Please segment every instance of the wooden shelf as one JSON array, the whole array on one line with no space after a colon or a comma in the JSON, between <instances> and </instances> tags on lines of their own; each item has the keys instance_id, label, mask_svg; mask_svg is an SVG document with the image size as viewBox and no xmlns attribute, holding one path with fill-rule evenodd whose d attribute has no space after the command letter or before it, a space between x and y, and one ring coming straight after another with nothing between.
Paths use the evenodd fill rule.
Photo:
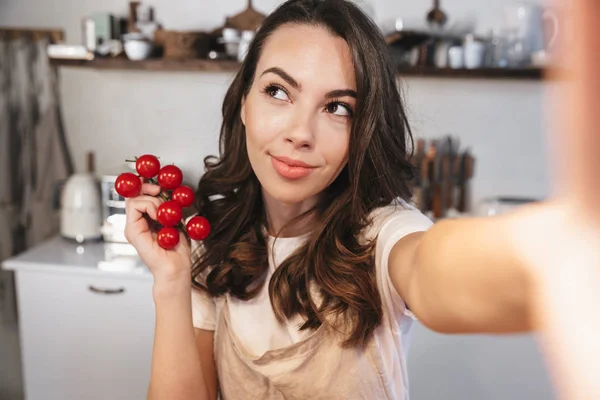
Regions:
<instances>
[{"instance_id":1,"label":"wooden shelf","mask_svg":"<svg viewBox=\"0 0 600 400\"><path fill-rule=\"evenodd\" d=\"M118 57L114 58L97 58L92 60L50 59L54 65L72 67L76 67L98 69L114 69L137 70L160 71L196 71L219 72L234 72L238 70L240 64L236 61L225 60L189 59L184 60L170 59L152 59L137 61L132 61L125 58Z\"/></svg>"},{"instance_id":2,"label":"wooden shelf","mask_svg":"<svg viewBox=\"0 0 600 400\"><path fill-rule=\"evenodd\" d=\"M472 79L470 78L481 79L509 79L532 80L540 80L544 78L544 70L539 68L518 68L520 69L496 68L464 69L438 68L428 67L412 67L402 68L397 69L398 75L403 76L426 77Z\"/></svg>"},{"instance_id":3,"label":"wooden shelf","mask_svg":"<svg viewBox=\"0 0 600 400\"><path fill-rule=\"evenodd\" d=\"M196 71L219 72L234 72L238 70L240 64L233 60L222 60L192 59L187 60L153 59L138 61L132 61L125 58L119 57L115 58L100 58L89 60L51 59L52 64L59 66L100 69L113 69L159 71ZM543 79L544 75L543 69L537 68L509 69L496 68L468 69L454 69L446 68L442 69L430 67L399 67L397 71L399 76L471 79L504 79L537 80Z\"/></svg>"},{"instance_id":4,"label":"wooden shelf","mask_svg":"<svg viewBox=\"0 0 600 400\"><path fill-rule=\"evenodd\" d=\"M48 37L51 43L56 43L60 42L64 40L64 32L62 29L58 29L24 28L14 27L10 28L6 27L0 27L0 36L7 35L9 38L14 39L20 38L25 36L28 37L32 37L36 40L39 40L43 38Z\"/></svg>"}]
</instances>

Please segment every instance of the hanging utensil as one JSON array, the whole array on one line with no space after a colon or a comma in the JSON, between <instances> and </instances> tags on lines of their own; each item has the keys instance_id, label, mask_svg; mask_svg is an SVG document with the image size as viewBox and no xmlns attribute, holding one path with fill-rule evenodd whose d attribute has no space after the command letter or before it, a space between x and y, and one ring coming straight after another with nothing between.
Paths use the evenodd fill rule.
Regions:
<instances>
[{"instance_id":1,"label":"hanging utensil","mask_svg":"<svg viewBox=\"0 0 600 400\"><path fill-rule=\"evenodd\" d=\"M443 28L447 21L447 15L441 10L440 5L440 0L434 0L433 4L433 8L427 14L426 19L429 24L432 28L439 29Z\"/></svg>"},{"instance_id":2,"label":"hanging utensil","mask_svg":"<svg viewBox=\"0 0 600 400\"><path fill-rule=\"evenodd\" d=\"M445 137L446 143L446 147L448 150L448 173L446 177L447 181L445 198L446 202L445 206L447 210L454 208L455 197L453 192L457 184L457 169L455 160L457 159L459 151L459 139L455 137L449 135Z\"/></svg>"}]
</instances>

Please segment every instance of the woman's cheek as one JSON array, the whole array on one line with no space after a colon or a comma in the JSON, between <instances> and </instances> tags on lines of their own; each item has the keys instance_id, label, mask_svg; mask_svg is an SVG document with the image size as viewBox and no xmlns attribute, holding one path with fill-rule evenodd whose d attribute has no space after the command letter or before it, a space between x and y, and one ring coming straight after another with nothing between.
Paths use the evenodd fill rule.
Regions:
<instances>
[{"instance_id":1,"label":"woman's cheek","mask_svg":"<svg viewBox=\"0 0 600 400\"><path fill-rule=\"evenodd\" d=\"M252 119L252 124L246 129L251 129L253 136L262 141L269 141L275 139L280 132L284 132L288 124L288 116L286 112L280 108L272 107L265 107L263 112L258 115L254 115Z\"/></svg>"},{"instance_id":2,"label":"woman's cheek","mask_svg":"<svg viewBox=\"0 0 600 400\"><path fill-rule=\"evenodd\" d=\"M344 130L334 130L329 130L328 134L322 136L323 151L326 152L326 156L330 164L338 166L344 162L348 158L349 140L349 133Z\"/></svg>"}]
</instances>

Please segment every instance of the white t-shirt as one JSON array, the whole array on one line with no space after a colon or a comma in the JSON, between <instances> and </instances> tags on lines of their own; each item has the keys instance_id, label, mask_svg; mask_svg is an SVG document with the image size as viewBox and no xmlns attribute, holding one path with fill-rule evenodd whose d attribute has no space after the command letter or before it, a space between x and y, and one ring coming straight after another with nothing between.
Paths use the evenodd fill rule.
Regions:
<instances>
[{"instance_id":1,"label":"white t-shirt","mask_svg":"<svg viewBox=\"0 0 600 400\"><path fill-rule=\"evenodd\" d=\"M378 286L385 314L392 316L388 325L395 335L384 335L379 329L373 334L382 336L378 341L388 348L382 349L382 354L389 354L391 367L396 361L404 364L412 322L414 317L396 291L391 282L388 271L388 259L393 246L402 238L411 233L428 230L433 223L418 210L401 201L392 205L376 209L373 213L373 222L364 233L366 240L372 240L377 237L375 260ZM303 319L298 316L284 324L278 322L273 311L269 298L267 281L258 295L249 301L243 301L227 294L227 304L229 308L231 328L242 341L246 351L259 358L267 351L287 347L304 339L311 334L310 330L298 331ZM193 327L208 330L215 330L216 323L225 303L224 297L214 298L196 290L192 290ZM306 236L290 238L278 238L273 245L274 238L270 237L268 242L269 254L269 267L268 280L277 266L305 241ZM402 382L406 383L406 377L402 376ZM400 336L401 340L395 340L395 336Z\"/></svg>"}]
</instances>

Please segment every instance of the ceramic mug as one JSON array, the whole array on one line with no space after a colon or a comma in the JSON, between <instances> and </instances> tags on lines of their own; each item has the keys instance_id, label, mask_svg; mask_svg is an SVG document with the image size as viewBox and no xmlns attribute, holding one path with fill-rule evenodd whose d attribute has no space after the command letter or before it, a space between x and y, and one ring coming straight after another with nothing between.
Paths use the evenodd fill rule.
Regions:
<instances>
[{"instance_id":1,"label":"ceramic mug","mask_svg":"<svg viewBox=\"0 0 600 400\"><path fill-rule=\"evenodd\" d=\"M464 48L464 63L466 68L471 69L482 68L483 64L485 52L485 46L482 42L474 40L469 42L465 43Z\"/></svg>"},{"instance_id":2,"label":"ceramic mug","mask_svg":"<svg viewBox=\"0 0 600 400\"><path fill-rule=\"evenodd\" d=\"M451 46L448 51L448 61L449 67L455 69L459 69L464 67L464 52L462 46Z\"/></svg>"}]
</instances>

